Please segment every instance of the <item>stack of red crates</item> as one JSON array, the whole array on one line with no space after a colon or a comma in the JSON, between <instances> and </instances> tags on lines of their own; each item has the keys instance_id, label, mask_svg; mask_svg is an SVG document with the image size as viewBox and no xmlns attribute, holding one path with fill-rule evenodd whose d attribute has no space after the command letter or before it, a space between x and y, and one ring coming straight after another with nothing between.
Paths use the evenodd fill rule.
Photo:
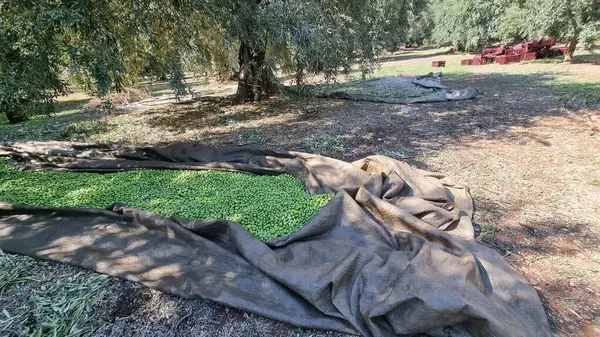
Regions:
<instances>
[{"instance_id":1,"label":"stack of red crates","mask_svg":"<svg viewBox=\"0 0 600 337\"><path fill-rule=\"evenodd\" d=\"M537 53L535 52L528 52L521 55L521 61L537 60Z\"/></svg>"},{"instance_id":2,"label":"stack of red crates","mask_svg":"<svg viewBox=\"0 0 600 337\"><path fill-rule=\"evenodd\" d=\"M554 47L556 40L554 39L541 39L539 40L534 40L524 41L511 47L485 48L480 55L475 56L473 59L465 59L461 60L461 65L483 65L495 62L499 64L517 63L523 61L535 60L543 57L563 55L566 53L566 48L562 47Z\"/></svg>"},{"instance_id":3,"label":"stack of red crates","mask_svg":"<svg viewBox=\"0 0 600 337\"><path fill-rule=\"evenodd\" d=\"M480 56L482 55L477 55L479 56L475 56L472 60L472 65L484 65L492 62L493 60L494 59L490 59Z\"/></svg>"},{"instance_id":4,"label":"stack of red crates","mask_svg":"<svg viewBox=\"0 0 600 337\"><path fill-rule=\"evenodd\" d=\"M510 63L516 63L521 61L521 55L502 55L504 56L499 56L495 58L496 63L504 65Z\"/></svg>"}]
</instances>

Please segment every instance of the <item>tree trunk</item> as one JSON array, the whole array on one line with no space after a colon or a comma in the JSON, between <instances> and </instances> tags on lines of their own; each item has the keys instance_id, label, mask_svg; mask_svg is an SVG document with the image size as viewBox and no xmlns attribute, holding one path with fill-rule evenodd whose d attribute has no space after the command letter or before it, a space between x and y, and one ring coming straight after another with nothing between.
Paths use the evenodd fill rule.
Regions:
<instances>
[{"instance_id":1,"label":"tree trunk","mask_svg":"<svg viewBox=\"0 0 600 337\"><path fill-rule=\"evenodd\" d=\"M19 105L12 105L12 106L7 103L2 103L4 104L0 104L0 114L3 113L5 114L10 124L14 124L22 122L27 120L28 119L26 114L25 113Z\"/></svg>"},{"instance_id":2,"label":"tree trunk","mask_svg":"<svg viewBox=\"0 0 600 337\"><path fill-rule=\"evenodd\" d=\"M240 68L239 74L237 91L236 96L236 102L240 104L246 101L250 97L252 90L249 82L251 77L250 62L250 52L248 46L243 41L240 46L238 56L238 60Z\"/></svg>"},{"instance_id":3,"label":"tree trunk","mask_svg":"<svg viewBox=\"0 0 600 337\"><path fill-rule=\"evenodd\" d=\"M564 57L564 62L572 62L573 60L573 55L575 51L578 41L578 34L576 34L570 38L567 44L566 49L567 47Z\"/></svg>"},{"instance_id":4,"label":"tree trunk","mask_svg":"<svg viewBox=\"0 0 600 337\"><path fill-rule=\"evenodd\" d=\"M10 124L14 124L22 122L27 120L27 118L24 114L12 113L6 113L6 116Z\"/></svg>"},{"instance_id":5,"label":"tree trunk","mask_svg":"<svg viewBox=\"0 0 600 337\"><path fill-rule=\"evenodd\" d=\"M242 42L239 49L238 59L240 67L236 100L238 104L248 101L259 100L277 92L277 86L274 80L274 75L265 63L265 50L258 51L254 50L246 43Z\"/></svg>"}]
</instances>

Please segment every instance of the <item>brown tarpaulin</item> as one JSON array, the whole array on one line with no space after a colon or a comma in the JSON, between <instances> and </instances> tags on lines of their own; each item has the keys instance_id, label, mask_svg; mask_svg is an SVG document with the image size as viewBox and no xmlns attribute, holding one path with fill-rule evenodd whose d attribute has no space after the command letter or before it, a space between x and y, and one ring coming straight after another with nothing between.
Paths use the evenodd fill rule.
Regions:
<instances>
[{"instance_id":1,"label":"brown tarpaulin","mask_svg":"<svg viewBox=\"0 0 600 337\"><path fill-rule=\"evenodd\" d=\"M0 145L4 153L27 163L29 168L61 169L78 171L109 172L142 168L185 169L221 169L263 174L289 173L301 179L309 192L335 192L336 196L305 226L292 236L264 243L256 239L239 224L224 220L194 221L174 217L168 218L118 205L102 209L41 208L0 203L0 248L9 252L69 263L136 282L185 298L204 298L298 326L361 334L365 336L398 336L429 332L443 326L459 326L474 336L551 336L548 323L536 291L494 251L474 241L471 223L472 202L467 189L453 184L442 176L412 168L406 164L383 156L375 156L349 163L317 155L246 148L210 148L192 144L177 144L164 147L120 148L109 146L50 142Z\"/></svg>"}]
</instances>

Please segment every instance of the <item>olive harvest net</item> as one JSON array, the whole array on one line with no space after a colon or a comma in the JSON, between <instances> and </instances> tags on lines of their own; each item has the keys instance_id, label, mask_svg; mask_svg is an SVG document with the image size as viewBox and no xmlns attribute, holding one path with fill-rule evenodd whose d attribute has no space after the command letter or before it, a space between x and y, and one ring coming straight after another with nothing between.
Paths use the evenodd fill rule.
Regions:
<instances>
[{"instance_id":1,"label":"olive harvest net","mask_svg":"<svg viewBox=\"0 0 600 337\"><path fill-rule=\"evenodd\" d=\"M402 336L418 334L440 335L440 329L449 326L458 327L472 336L552 336L548 322L536 290L495 251L475 242L472 221L473 203L467 187L455 184L443 175L412 168L406 163L382 156L372 156L350 163L318 155L251 148L215 148L192 144L176 144L160 147L130 147L52 142L31 142L0 145L0 153L22 163L26 170L55 170L104 173L146 169L222 170L261 175L289 174L300 180L308 193L331 193L335 195L307 224L291 235L263 242L238 223L230 220L191 220L173 216L168 217L118 204L102 208L78 208L40 207L0 202L0 250L72 264L135 282L185 298L203 298L301 327L331 330L368 336Z\"/></svg>"}]
</instances>

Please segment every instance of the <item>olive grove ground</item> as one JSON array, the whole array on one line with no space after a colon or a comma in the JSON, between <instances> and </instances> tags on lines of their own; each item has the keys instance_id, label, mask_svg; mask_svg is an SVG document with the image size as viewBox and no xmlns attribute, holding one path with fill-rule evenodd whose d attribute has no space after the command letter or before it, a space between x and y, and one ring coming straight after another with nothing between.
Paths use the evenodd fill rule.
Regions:
<instances>
[{"instance_id":1,"label":"olive grove ground","mask_svg":"<svg viewBox=\"0 0 600 337\"><path fill-rule=\"evenodd\" d=\"M230 94L232 85L189 81L199 92L214 95L188 104L161 104L109 114L80 112L81 107L89 98L79 94L62 101L58 115L10 126L0 120L0 140L49 139L147 144L181 141L195 141L218 145L250 145L318 153L349 161L377 153L397 158L424 169L442 171L456 182L470 186L476 203L475 221L482 226L481 242L497 249L538 291L546 307L550 322L563 336L582 336L600 322L600 93L600 58L596 55L580 55L579 63L565 64L550 60L504 66L459 67L460 59L466 55L445 55L443 50L424 49L401 52L384 59L381 68L373 75L420 74L439 69L445 73L445 84L456 88L474 86L481 92L475 100L417 105L397 105L317 99L292 99L280 98L244 105L232 105L223 95ZM74 319L98 336L218 336L338 336L342 334L300 329L205 301L186 301L124 281L107 278L74 267L9 255L0 255L1 274L10 266L11 275L0 275L0 307L6 308L8 315L0 315L0 329L30 324L38 317L53 314L59 324L68 325ZM96 308L71 318L62 317L51 309L53 303ZM446 59L447 68L430 68L431 60ZM165 94L159 84L151 87L155 95ZM52 286L61 281L62 288Z\"/></svg>"}]
</instances>

